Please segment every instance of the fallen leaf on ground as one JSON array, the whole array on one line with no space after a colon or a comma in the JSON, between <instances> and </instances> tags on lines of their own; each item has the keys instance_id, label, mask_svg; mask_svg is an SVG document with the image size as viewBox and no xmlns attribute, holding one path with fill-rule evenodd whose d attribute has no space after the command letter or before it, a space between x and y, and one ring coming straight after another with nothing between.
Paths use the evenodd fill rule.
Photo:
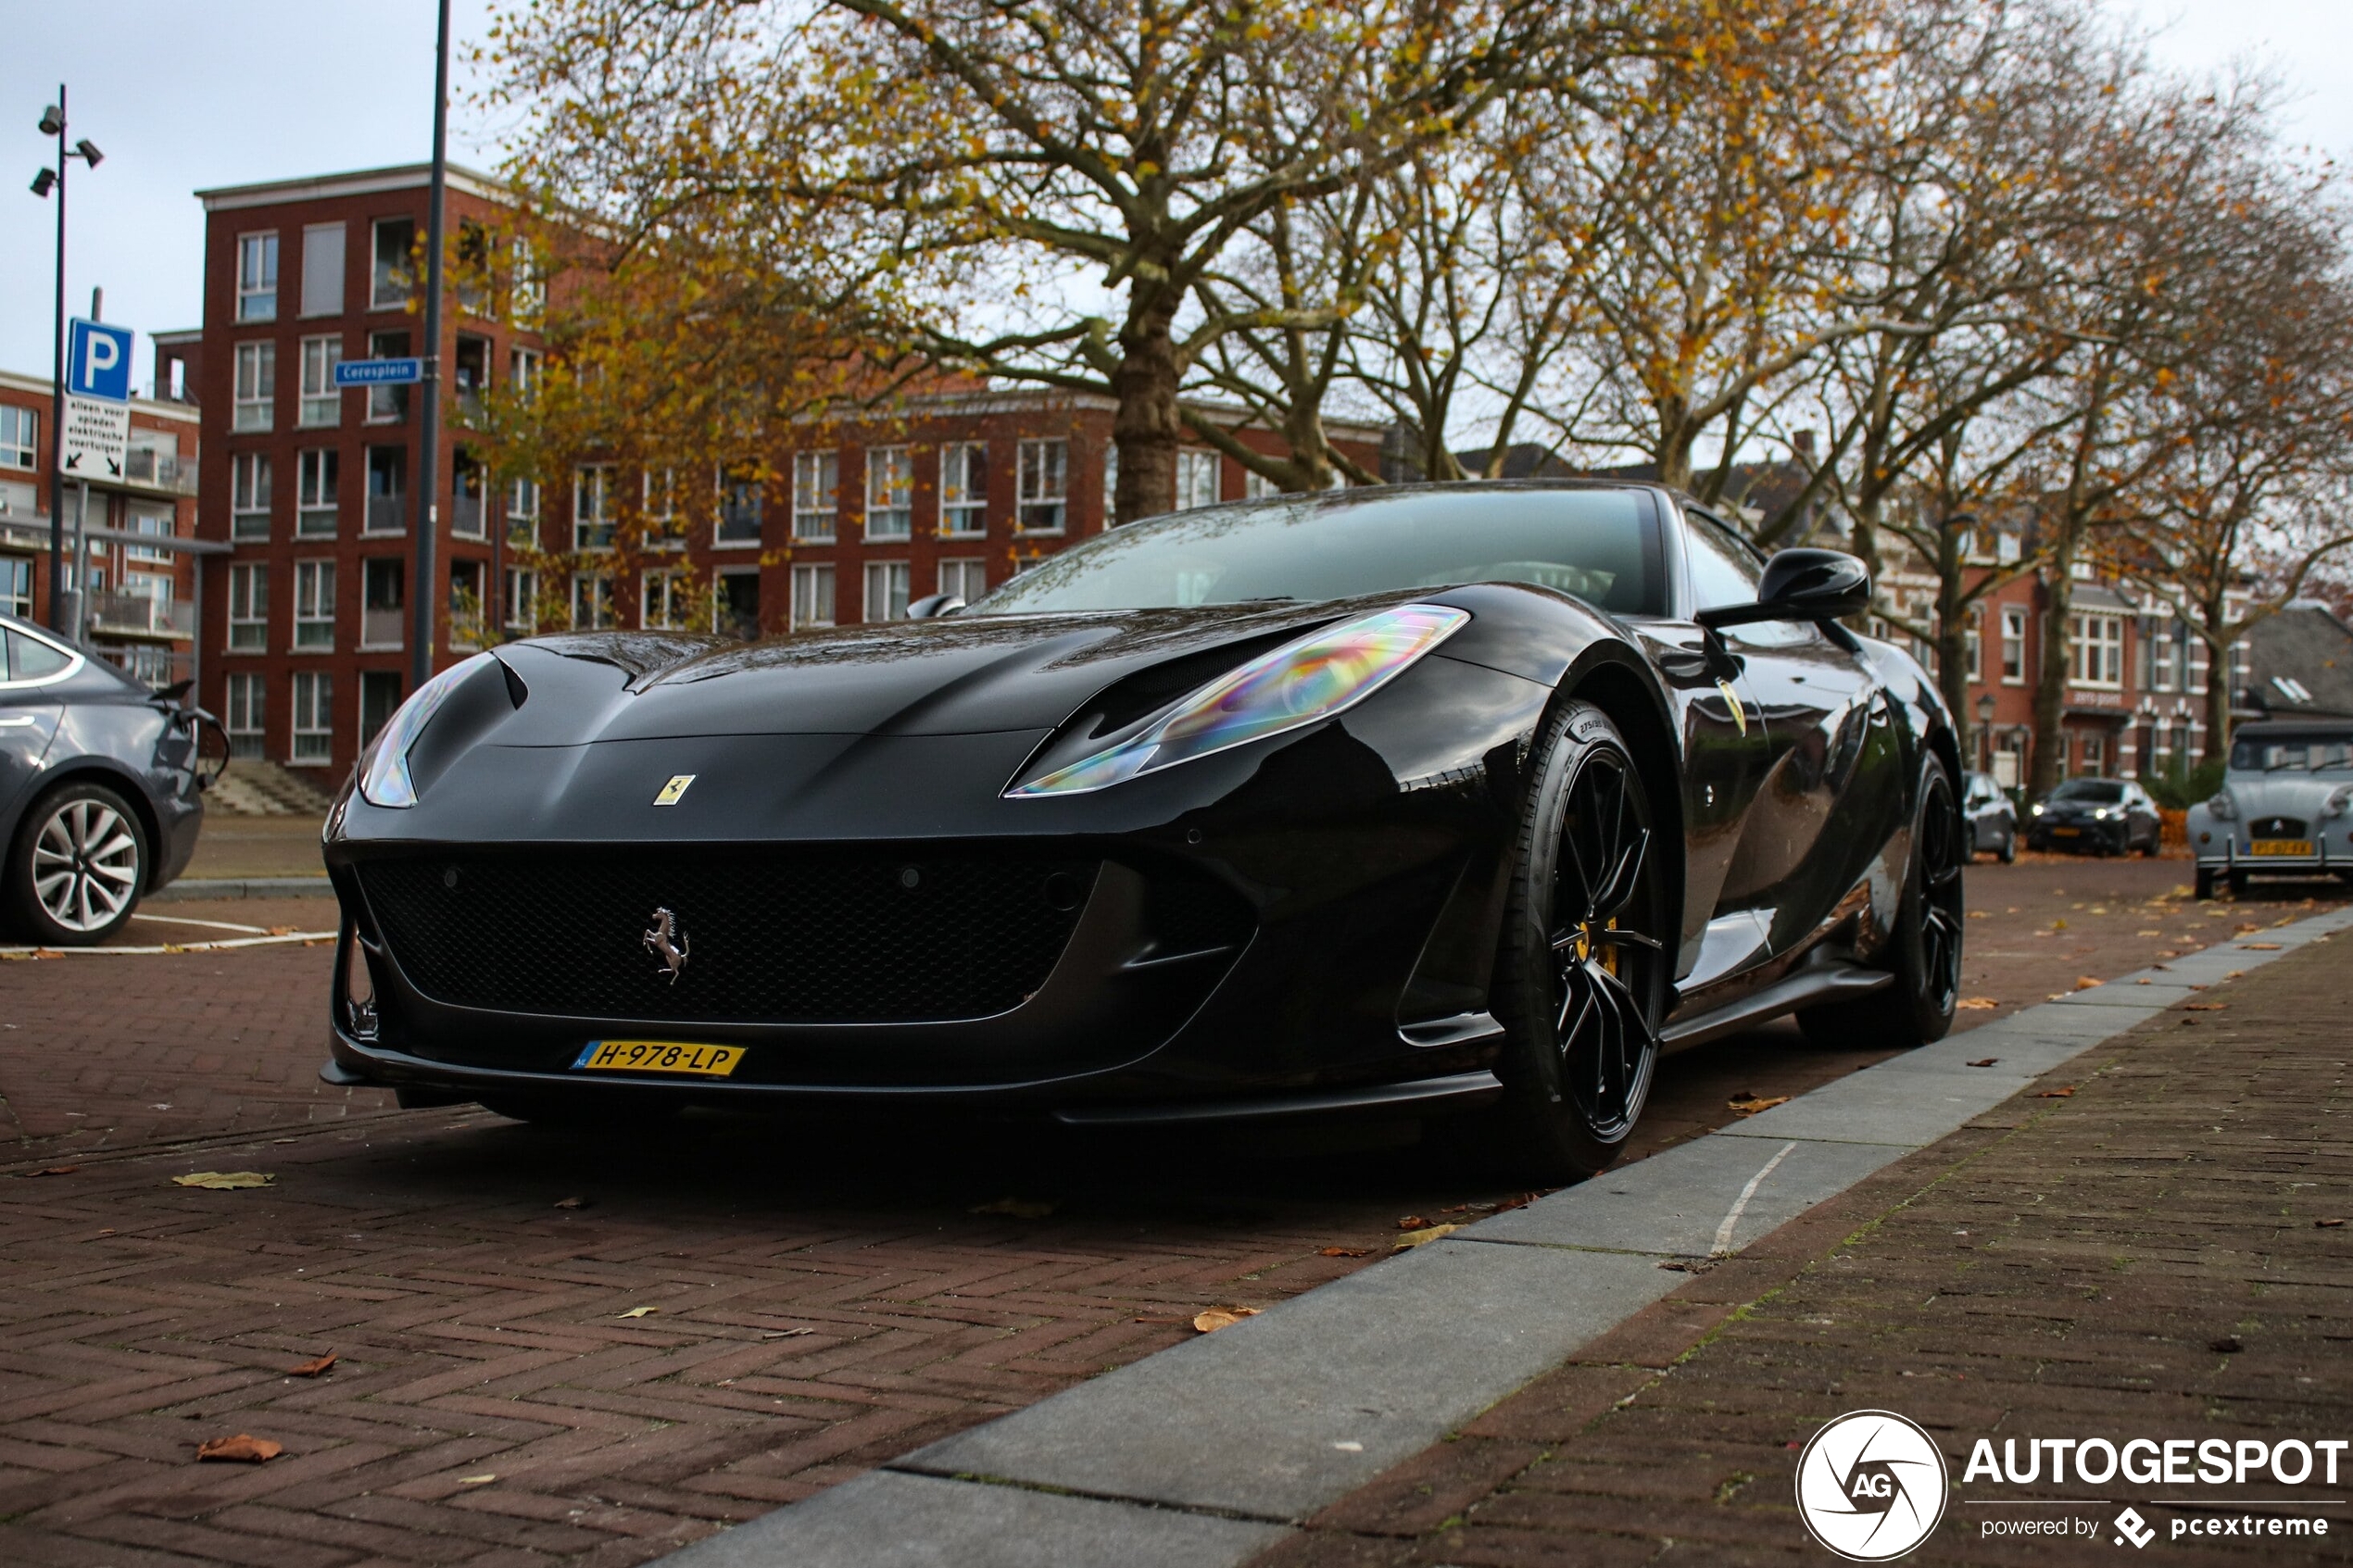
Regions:
<instances>
[{"instance_id":1,"label":"fallen leaf on ground","mask_svg":"<svg viewBox=\"0 0 2353 1568\"><path fill-rule=\"evenodd\" d=\"M622 1319L635 1319L657 1313L661 1309L651 1306L641 1306L627 1310L616 1316Z\"/></svg>"},{"instance_id":2,"label":"fallen leaf on ground","mask_svg":"<svg viewBox=\"0 0 2353 1568\"><path fill-rule=\"evenodd\" d=\"M1990 918L1989 912L1984 910L1969 910L1967 918L1975 919L1985 919Z\"/></svg>"},{"instance_id":3,"label":"fallen leaf on ground","mask_svg":"<svg viewBox=\"0 0 2353 1568\"><path fill-rule=\"evenodd\" d=\"M1956 1005L1957 1009L1965 1010L1989 1010L1997 1008L1999 1004L1996 998L1980 997L1961 998Z\"/></svg>"},{"instance_id":4,"label":"fallen leaf on ground","mask_svg":"<svg viewBox=\"0 0 2353 1568\"><path fill-rule=\"evenodd\" d=\"M249 1172L199 1172L172 1177L172 1182L182 1186L210 1189L233 1189L263 1187L274 1184L274 1173Z\"/></svg>"},{"instance_id":5,"label":"fallen leaf on ground","mask_svg":"<svg viewBox=\"0 0 2353 1568\"><path fill-rule=\"evenodd\" d=\"M267 935L273 936L280 936L290 935L296 932L299 928L294 925L279 925L267 928Z\"/></svg>"},{"instance_id":6,"label":"fallen leaf on ground","mask_svg":"<svg viewBox=\"0 0 2353 1568\"><path fill-rule=\"evenodd\" d=\"M771 1331L763 1332L761 1336L764 1340L772 1340L812 1335L815 1331L812 1328L803 1326L778 1331Z\"/></svg>"},{"instance_id":7,"label":"fallen leaf on ground","mask_svg":"<svg viewBox=\"0 0 2353 1568\"><path fill-rule=\"evenodd\" d=\"M1393 1245L1392 1250L1403 1250L1417 1247L1443 1236L1461 1227L1450 1222L1407 1232L1398 1237Z\"/></svg>"},{"instance_id":8,"label":"fallen leaf on ground","mask_svg":"<svg viewBox=\"0 0 2353 1568\"><path fill-rule=\"evenodd\" d=\"M2253 932L2262 929L2260 922L2241 922L2233 929L2239 932Z\"/></svg>"},{"instance_id":9,"label":"fallen leaf on ground","mask_svg":"<svg viewBox=\"0 0 2353 1568\"><path fill-rule=\"evenodd\" d=\"M2153 984L2151 980L2145 977L2140 977L2135 980L2136 985L2145 985Z\"/></svg>"},{"instance_id":10,"label":"fallen leaf on ground","mask_svg":"<svg viewBox=\"0 0 2353 1568\"><path fill-rule=\"evenodd\" d=\"M2237 1336L2222 1336L2209 1341L2209 1348L2216 1352L2225 1354L2237 1354L2244 1349L2244 1343Z\"/></svg>"},{"instance_id":11,"label":"fallen leaf on ground","mask_svg":"<svg viewBox=\"0 0 2353 1568\"><path fill-rule=\"evenodd\" d=\"M2143 930L2136 932L2136 936L2146 938L2161 937L2163 934L2158 930Z\"/></svg>"},{"instance_id":12,"label":"fallen leaf on ground","mask_svg":"<svg viewBox=\"0 0 2353 1568\"><path fill-rule=\"evenodd\" d=\"M2343 1227L2347 1222L2342 1218L2322 1218L2315 1220L2314 1223L2316 1228L2336 1228Z\"/></svg>"},{"instance_id":13,"label":"fallen leaf on ground","mask_svg":"<svg viewBox=\"0 0 2353 1568\"><path fill-rule=\"evenodd\" d=\"M259 1463L283 1453L283 1446L275 1441L241 1433L231 1436L207 1440L198 1447L195 1458L200 1461Z\"/></svg>"},{"instance_id":14,"label":"fallen leaf on ground","mask_svg":"<svg viewBox=\"0 0 2353 1568\"><path fill-rule=\"evenodd\" d=\"M2036 1098L2070 1098L2075 1092L2075 1085L2068 1085L2057 1089L2038 1092Z\"/></svg>"},{"instance_id":15,"label":"fallen leaf on ground","mask_svg":"<svg viewBox=\"0 0 2353 1568\"><path fill-rule=\"evenodd\" d=\"M40 1169L21 1173L28 1178L68 1175L75 1173L81 1168L77 1165L69 1164Z\"/></svg>"},{"instance_id":16,"label":"fallen leaf on ground","mask_svg":"<svg viewBox=\"0 0 2353 1568\"><path fill-rule=\"evenodd\" d=\"M574 1196L562 1198L556 1201L552 1207L560 1210L579 1210L591 1206L592 1200L586 1198Z\"/></svg>"},{"instance_id":17,"label":"fallen leaf on ground","mask_svg":"<svg viewBox=\"0 0 2353 1568\"><path fill-rule=\"evenodd\" d=\"M2052 929L2056 931L2068 929L2068 922L2063 918L2054 919Z\"/></svg>"},{"instance_id":18,"label":"fallen leaf on ground","mask_svg":"<svg viewBox=\"0 0 2353 1568\"><path fill-rule=\"evenodd\" d=\"M1700 1273L1707 1272L1716 1266L1716 1259L1670 1259L1662 1261L1655 1265L1659 1269L1693 1273Z\"/></svg>"},{"instance_id":19,"label":"fallen leaf on ground","mask_svg":"<svg viewBox=\"0 0 2353 1568\"><path fill-rule=\"evenodd\" d=\"M315 1377L325 1373L337 1362L337 1354L330 1352L314 1359L286 1369L284 1376Z\"/></svg>"},{"instance_id":20,"label":"fallen leaf on ground","mask_svg":"<svg viewBox=\"0 0 2353 1568\"><path fill-rule=\"evenodd\" d=\"M2245 971L2234 970L2225 972L2225 980L2243 978L2245 974Z\"/></svg>"},{"instance_id":21,"label":"fallen leaf on ground","mask_svg":"<svg viewBox=\"0 0 2353 1568\"><path fill-rule=\"evenodd\" d=\"M2243 950L2271 951L2281 950L2283 944L2263 942L2248 942L2239 944Z\"/></svg>"},{"instance_id":22,"label":"fallen leaf on ground","mask_svg":"<svg viewBox=\"0 0 2353 1568\"><path fill-rule=\"evenodd\" d=\"M1245 1318L1259 1315L1259 1310L1246 1307L1207 1309L1191 1319L1194 1329L1203 1334L1212 1333L1239 1322Z\"/></svg>"},{"instance_id":23,"label":"fallen leaf on ground","mask_svg":"<svg viewBox=\"0 0 2353 1568\"><path fill-rule=\"evenodd\" d=\"M485 1485L496 1481L497 1477L494 1472L481 1474L459 1478L458 1485L468 1486Z\"/></svg>"},{"instance_id":24,"label":"fallen leaf on ground","mask_svg":"<svg viewBox=\"0 0 2353 1568\"><path fill-rule=\"evenodd\" d=\"M1396 1222L1396 1228L1402 1231L1417 1230L1427 1226L1431 1223L1422 1216L1416 1214L1400 1217Z\"/></svg>"},{"instance_id":25,"label":"fallen leaf on ground","mask_svg":"<svg viewBox=\"0 0 2353 1568\"><path fill-rule=\"evenodd\" d=\"M1750 1116L1775 1106L1786 1103L1791 1097L1785 1096L1763 1097L1752 1093L1728 1101L1728 1109L1742 1117Z\"/></svg>"},{"instance_id":26,"label":"fallen leaf on ground","mask_svg":"<svg viewBox=\"0 0 2353 1568\"><path fill-rule=\"evenodd\" d=\"M975 1214L1001 1215L1035 1220L1048 1217L1055 1210L1053 1203L1023 1200L1009 1197L974 1207L967 1211Z\"/></svg>"},{"instance_id":27,"label":"fallen leaf on ground","mask_svg":"<svg viewBox=\"0 0 2353 1568\"><path fill-rule=\"evenodd\" d=\"M2089 976L2079 976L2074 983L2074 989L2081 990L2096 987L2104 984L2099 978Z\"/></svg>"},{"instance_id":28,"label":"fallen leaf on ground","mask_svg":"<svg viewBox=\"0 0 2353 1568\"><path fill-rule=\"evenodd\" d=\"M1974 1068L1989 1068L1998 1063L1999 1058L1990 1057L1989 1058L1969 1060L1965 1065Z\"/></svg>"},{"instance_id":29,"label":"fallen leaf on ground","mask_svg":"<svg viewBox=\"0 0 2353 1568\"><path fill-rule=\"evenodd\" d=\"M2229 1004L2217 1002L2189 1002L2182 1004L2183 1010L2188 1011L2225 1010Z\"/></svg>"},{"instance_id":30,"label":"fallen leaf on ground","mask_svg":"<svg viewBox=\"0 0 2353 1568\"><path fill-rule=\"evenodd\" d=\"M1333 1258L1357 1258L1370 1255L1373 1249L1369 1248L1353 1248L1334 1246L1320 1248L1319 1256Z\"/></svg>"}]
</instances>

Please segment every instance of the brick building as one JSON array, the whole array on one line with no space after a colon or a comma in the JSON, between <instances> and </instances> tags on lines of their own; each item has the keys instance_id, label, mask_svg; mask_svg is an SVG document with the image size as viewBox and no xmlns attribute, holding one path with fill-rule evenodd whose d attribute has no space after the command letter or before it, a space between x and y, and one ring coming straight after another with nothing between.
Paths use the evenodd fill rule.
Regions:
<instances>
[{"instance_id":1,"label":"brick building","mask_svg":"<svg viewBox=\"0 0 2353 1568\"><path fill-rule=\"evenodd\" d=\"M985 387L918 396L884 418L817 425L769 453L752 478L589 461L535 481L491 486L467 444L466 408L498 378L528 379L539 364L539 339L452 288L441 345L423 345L412 258L427 220L429 167L421 165L208 191L203 327L157 338L157 383L191 389L208 444L197 532L228 550L205 575L203 704L223 719L236 753L290 765L331 787L407 693L415 526L429 495L439 500L436 665L499 638L570 627L661 627L751 635L903 616L911 601L939 590L973 597L1035 558L1105 527L1113 405L1107 397ZM434 352L441 354L448 440L430 485L418 472L416 401L410 388L333 389L335 361ZM1263 491L1239 463L1200 445L1179 454L1179 502L1191 506ZM452 232L496 227L502 192L489 176L452 169L447 210ZM1330 434L1367 469L1379 464L1380 430L1336 424ZM1242 439L1272 452L1280 443L1255 430Z\"/></svg>"},{"instance_id":2,"label":"brick building","mask_svg":"<svg viewBox=\"0 0 2353 1568\"><path fill-rule=\"evenodd\" d=\"M195 672L197 563L186 544L196 532L199 431L197 410L185 403L142 396L131 404L128 458L120 479L91 479L85 512L75 481L61 487L68 554L67 592L80 594L81 627L70 629L107 659L150 684L164 685ZM49 621L50 508L60 499L52 482L52 379L0 370L0 610L45 623ZM85 570L73 571L77 534Z\"/></svg>"}]
</instances>

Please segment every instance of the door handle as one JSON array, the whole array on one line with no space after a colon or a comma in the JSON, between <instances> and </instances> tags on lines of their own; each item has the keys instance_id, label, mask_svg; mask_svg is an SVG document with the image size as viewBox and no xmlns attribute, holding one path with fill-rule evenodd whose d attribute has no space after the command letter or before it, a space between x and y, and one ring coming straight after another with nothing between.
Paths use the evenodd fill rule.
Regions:
<instances>
[{"instance_id":1,"label":"door handle","mask_svg":"<svg viewBox=\"0 0 2353 1568\"><path fill-rule=\"evenodd\" d=\"M36 717L29 715L0 717L0 729L31 727L37 722Z\"/></svg>"}]
</instances>

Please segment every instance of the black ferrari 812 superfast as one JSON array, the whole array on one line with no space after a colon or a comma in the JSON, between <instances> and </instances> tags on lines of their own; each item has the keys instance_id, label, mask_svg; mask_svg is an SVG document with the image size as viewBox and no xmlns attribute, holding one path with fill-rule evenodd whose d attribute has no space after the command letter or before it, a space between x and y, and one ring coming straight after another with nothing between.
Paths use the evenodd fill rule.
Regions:
<instances>
[{"instance_id":1,"label":"black ferrari 812 superfast","mask_svg":"<svg viewBox=\"0 0 2353 1568\"><path fill-rule=\"evenodd\" d=\"M1690 500L1642 483L1406 485L1198 508L1116 529L1041 561L975 604L926 600L913 618L751 643L648 632L534 637L474 656L418 690L376 739L329 818L324 853L342 907L329 1080L394 1085L411 1105L472 1100L531 1120L630 1115L694 1104L994 1108L1108 1126L1346 1111L1478 1112L1524 1172L1559 1179L1605 1167L1638 1121L1662 1054L1790 1012L1814 1035L1902 1047L1941 1036L1956 1005L1962 930L1957 743L1933 684L1907 654L1848 630L1871 592L1860 563L1825 549L1758 553Z\"/></svg>"}]
</instances>

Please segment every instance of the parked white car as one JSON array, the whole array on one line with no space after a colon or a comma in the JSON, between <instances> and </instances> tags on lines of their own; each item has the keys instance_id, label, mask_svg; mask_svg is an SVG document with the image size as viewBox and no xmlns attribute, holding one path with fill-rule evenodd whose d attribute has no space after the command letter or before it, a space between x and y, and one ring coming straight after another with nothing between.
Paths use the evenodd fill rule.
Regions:
<instances>
[{"instance_id":1,"label":"parked white car","mask_svg":"<svg viewBox=\"0 0 2353 1568\"><path fill-rule=\"evenodd\" d=\"M2353 882L2353 721L2291 721L2247 722L2235 733L2223 788L2188 811L2187 834L2196 861L2196 895L2211 898L2217 878L2226 878L2234 897L2245 897L2252 874L2334 875Z\"/></svg>"}]
</instances>

